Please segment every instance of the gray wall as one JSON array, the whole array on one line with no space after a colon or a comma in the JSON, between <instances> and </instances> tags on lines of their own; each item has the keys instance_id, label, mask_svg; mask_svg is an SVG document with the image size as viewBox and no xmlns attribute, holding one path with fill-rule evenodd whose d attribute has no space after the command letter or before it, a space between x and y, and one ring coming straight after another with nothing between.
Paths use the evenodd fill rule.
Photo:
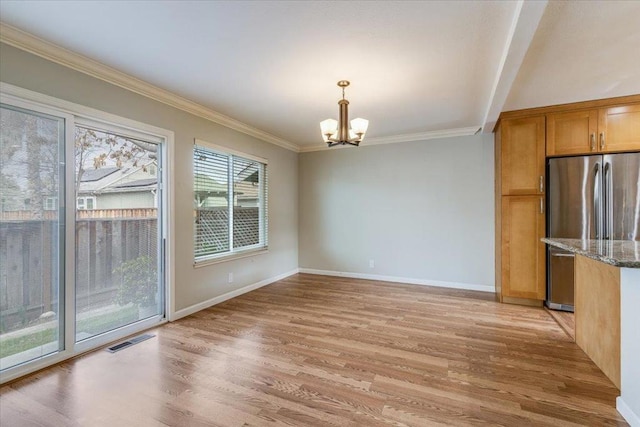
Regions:
<instances>
[{"instance_id":1,"label":"gray wall","mask_svg":"<svg viewBox=\"0 0 640 427\"><path fill-rule=\"evenodd\" d=\"M299 267L303 268L369 274L490 286L494 286L494 255L493 134L444 139L302 153L299 159ZM371 259L376 263L374 268L368 267Z\"/></svg>"},{"instance_id":2,"label":"gray wall","mask_svg":"<svg viewBox=\"0 0 640 427\"><path fill-rule=\"evenodd\" d=\"M175 308L179 310L245 286L296 269L298 260L298 233L297 154L136 94L4 44L0 44L0 81L128 118L174 131L175 135L175 161L171 176L175 184L175 267L176 287ZM250 154L269 159L269 253L199 268L193 268L192 149L194 137ZM234 284L227 284L228 272L234 272Z\"/></svg>"}]
</instances>

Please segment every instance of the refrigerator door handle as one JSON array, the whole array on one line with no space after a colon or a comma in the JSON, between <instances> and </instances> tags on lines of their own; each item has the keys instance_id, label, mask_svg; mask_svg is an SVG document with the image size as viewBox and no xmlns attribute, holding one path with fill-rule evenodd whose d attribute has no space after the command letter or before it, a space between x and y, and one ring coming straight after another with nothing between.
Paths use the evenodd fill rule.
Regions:
<instances>
[{"instance_id":1,"label":"refrigerator door handle","mask_svg":"<svg viewBox=\"0 0 640 427\"><path fill-rule=\"evenodd\" d=\"M595 238L599 240L602 236L601 206L601 197L600 186L601 188L599 177L600 172L599 163L596 163L594 167L594 173L593 196L594 208L595 230Z\"/></svg>"},{"instance_id":2,"label":"refrigerator door handle","mask_svg":"<svg viewBox=\"0 0 640 427\"><path fill-rule=\"evenodd\" d=\"M607 240L610 239L611 227L610 221L612 221L612 213L610 209L612 208L612 202L611 198L612 194L610 170L611 166L609 162L605 162L603 169L603 210L602 208L603 216L603 238Z\"/></svg>"}]
</instances>

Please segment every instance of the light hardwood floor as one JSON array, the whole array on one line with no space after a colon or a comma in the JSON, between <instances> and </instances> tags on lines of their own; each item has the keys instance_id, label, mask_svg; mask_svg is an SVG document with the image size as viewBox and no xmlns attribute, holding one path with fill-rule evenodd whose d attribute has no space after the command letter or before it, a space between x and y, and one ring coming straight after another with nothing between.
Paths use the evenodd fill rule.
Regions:
<instances>
[{"instance_id":1,"label":"light hardwood floor","mask_svg":"<svg viewBox=\"0 0 640 427\"><path fill-rule=\"evenodd\" d=\"M545 307L545 309L556 321L563 330L575 341L575 316L573 312L569 312L553 310L550 310Z\"/></svg>"},{"instance_id":2,"label":"light hardwood floor","mask_svg":"<svg viewBox=\"0 0 640 427\"><path fill-rule=\"evenodd\" d=\"M578 425L627 425L615 409L616 388L565 333L544 309L494 303L493 294L299 274L151 331L156 337L114 354L97 351L13 382L0 390L0 425L5 426L236 426L288 425L293 426L464 425L549 426Z\"/></svg>"}]
</instances>

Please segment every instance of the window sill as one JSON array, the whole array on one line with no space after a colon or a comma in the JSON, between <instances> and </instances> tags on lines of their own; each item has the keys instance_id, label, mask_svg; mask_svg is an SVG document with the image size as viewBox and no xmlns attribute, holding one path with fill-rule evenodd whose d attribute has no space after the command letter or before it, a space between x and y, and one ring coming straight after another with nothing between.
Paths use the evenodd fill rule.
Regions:
<instances>
[{"instance_id":1,"label":"window sill","mask_svg":"<svg viewBox=\"0 0 640 427\"><path fill-rule=\"evenodd\" d=\"M263 248L250 249L245 251L222 255L217 257L211 257L213 258L198 261L193 264L194 268L198 268L221 263L254 256L259 255L265 254L269 252L268 247L261 247Z\"/></svg>"}]
</instances>

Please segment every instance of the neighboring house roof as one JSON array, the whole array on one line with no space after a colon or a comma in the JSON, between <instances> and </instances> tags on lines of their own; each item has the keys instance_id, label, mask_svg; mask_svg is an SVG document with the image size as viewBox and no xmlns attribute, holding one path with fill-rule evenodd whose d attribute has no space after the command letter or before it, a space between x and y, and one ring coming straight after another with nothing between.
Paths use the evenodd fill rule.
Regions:
<instances>
[{"instance_id":1,"label":"neighboring house roof","mask_svg":"<svg viewBox=\"0 0 640 427\"><path fill-rule=\"evenodd\" d=\"M93 194L122 193L142 192L146 192L153 191L157 186L157 178L151 178L149 179L141 179L125 182L118 185L111 185L94 192Z\"/></svg>"},{"instance_id":2,"label":"neighboring house roof","mask_svg":"<svg viewBox=\"0 0 640 427\"><path fill-rule=\"evenodd\" d=\"M153 160L143 165L134 166L128 165L122 168L113 167L113 166L94 169L87 169L83 174L78 192L80 194L93 194L138 191L149 191L153 189L157 186L157 177L150 178L148 173L142 171L147 170L150 165L157 165L157 161Z\"/></svg>"},{"instance_id":3,"label":"neighboring house roof","mask_svg":"<svg viewBox=\"0 0 640 427\"><path fill-rule=\"evenodd\" d=\"M93 182L98 181L120 170L119 168L115 167L104 167L106 168L92 169L86 170L83 172L80 182Z\"/></svg>"},{"instance_id":4,"label":"neighboring house roof","mask_svg":"<svg viewBox=\"0 0 640 427\"><path fill-rule=\"evenodd\" d=\"M141 179L129 182L114 186L114 188L122 188L143 187L153 185L154 187L157 182L157 178L152 178L150 179Z\"/></svg>"}]
</instances>

